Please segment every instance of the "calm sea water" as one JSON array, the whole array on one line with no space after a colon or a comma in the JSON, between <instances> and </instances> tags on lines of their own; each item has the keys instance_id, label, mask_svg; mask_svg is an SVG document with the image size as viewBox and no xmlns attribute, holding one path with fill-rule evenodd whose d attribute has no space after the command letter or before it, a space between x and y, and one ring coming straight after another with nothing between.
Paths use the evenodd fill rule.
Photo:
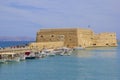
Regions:
<instances>
[{"instance_id":1,"label":"calm sea water","mask_svg":"<svg viewBox=\"0 0 120 80\"><path fill-rule=\"evenodd\" d=\"M41 58L43 59L27 60L25 61L12 63L0 64L0 80L120 80L120 46L116 47L112 47L108 48L103 47L101 48L90 48L83 50L75 51L73 52L74 54L70 56L60 56Z\"/></svg>"},{"instance_id":2,"label":"calm sea water","mask_svg":"<svg viewBox=\"0 0 120 80\"><path fill-rule=\"evenodd\" d=\"M4 48L5 47L15 46L20 45L25 45L31 42L34 42L32 41L0 41L0 47Z\"/></svg>"}]
</instances>

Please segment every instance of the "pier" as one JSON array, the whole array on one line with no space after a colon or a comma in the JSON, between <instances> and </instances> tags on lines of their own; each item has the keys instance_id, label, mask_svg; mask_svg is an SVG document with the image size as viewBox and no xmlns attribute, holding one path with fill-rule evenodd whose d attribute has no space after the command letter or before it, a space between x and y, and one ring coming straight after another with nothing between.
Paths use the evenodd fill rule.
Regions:
<instances>
[{"instance_id":1,"label":"pier","mask_svg":"<svg viewBox=\"0 0 120 80\"><path fill-rule=\"evenodd\" d=\"M25 48L8 48L0 49L0 55L2 53L13 52L18 53L22 53L28 51L36 51L34 50L33 50L28 47L23 47Z\"/></svg>"},{"instance_id":2,"label":"pier","mask_svg":"<svg viewBox=\"0 0 120 80\"><path fill-rule=\"evenodd\" d=\"M5 48L1 48L0 51L0 55L10 53L23 54L26 52L30 52L34 53L42 51L36 48L32 49L31 48L27 46L28 47L24 47L16 48L18 47L10 48L12 47Z\"/></svg>"},{"instance_id":3,"label":"pier","mask_svg":"<svg viewBox=\"0 0 120 80\"><path fill-rule=\"evenodd\" d=\"M9 62L14 62L18 61L16 62L21 61L28 59L45 58L44 57L50 56L61 55L59 56L67 55L65 56L69 55L67 56L71 55L72 51L72 49L66 47L62 47L57 49L48 49L46 48L41 50L37 48L31 48L27 46L23 47L13 47L1 48L0 51L0 63Z\"/></svg>"}]
</instances>

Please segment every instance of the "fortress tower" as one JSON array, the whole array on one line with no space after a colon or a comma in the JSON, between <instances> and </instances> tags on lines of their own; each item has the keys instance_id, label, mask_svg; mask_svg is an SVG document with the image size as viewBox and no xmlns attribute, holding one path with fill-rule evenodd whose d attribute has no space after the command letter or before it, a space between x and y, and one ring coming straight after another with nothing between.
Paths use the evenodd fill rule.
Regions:
<instances>
[{"instance_id":1,"label":"fortress tower","mask_svg":"<svg viewBox=\"0 0 120 80\"><path fill-rule=\"evenodd\" d=\"M36 40L36 44L38 44L38 43L40 44L36 46L48 47L44 45L46 44L47 46L48 42L51 46L55 47L59 46L72 47L70 48L77 47L93 47L108 46L117 46L116 34L115 33L111 33L105 32L107 33L94 34L94 32L93 31L89 29L77 28L63 28L59 29L41 29L41 30L37 32ZM40 45L41 42L42 45Z\"/></svg>"}]
</instances>

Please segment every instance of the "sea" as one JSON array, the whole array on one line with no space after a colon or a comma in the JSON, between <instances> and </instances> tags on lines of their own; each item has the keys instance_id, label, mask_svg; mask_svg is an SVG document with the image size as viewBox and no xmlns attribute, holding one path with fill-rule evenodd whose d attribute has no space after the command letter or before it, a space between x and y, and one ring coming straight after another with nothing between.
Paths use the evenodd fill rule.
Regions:
<instances>
[{"instance_id":1,"label":"sea","mask_svg":"<svg viewBox=\"0 0 120 80\"><path fill-rule=\"evenodd\" d=\"M42 59L26 60L24 61L0 64L0 80L120 80L120 43L118 43L118 47L105 47L89 48L82 50L77 50L73 51L73 54L69 56L59 56L40 58ZM0 42L0 46L12 46L12 44L13 42L13 46L21 44L21 42L14 42L14 41L9 44L8 43L10 42ZM22 43L25 44L29 43L28 41L27 43L23 41Z\"/></svg>"}]
</instances>

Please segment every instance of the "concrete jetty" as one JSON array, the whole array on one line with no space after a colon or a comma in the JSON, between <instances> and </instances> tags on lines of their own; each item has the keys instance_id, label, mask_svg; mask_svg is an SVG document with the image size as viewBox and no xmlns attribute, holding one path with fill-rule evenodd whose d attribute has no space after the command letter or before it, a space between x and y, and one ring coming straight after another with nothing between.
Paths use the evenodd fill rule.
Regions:
<instances>
[{"instance_id":1,"label":"concrete jetty","mask_svg":"<svg viewBox=\"0 0 120 80\"><path fill-rule=\"evenodd\" d=\"M34 50L33 50L28 47L23 47L25 48L8 48L0 49L0 54L2 53L6 53L9 52L7 53L11 52L18 53L22 53L28 51L36 51Z\"/></svg>"}]
</instances>

